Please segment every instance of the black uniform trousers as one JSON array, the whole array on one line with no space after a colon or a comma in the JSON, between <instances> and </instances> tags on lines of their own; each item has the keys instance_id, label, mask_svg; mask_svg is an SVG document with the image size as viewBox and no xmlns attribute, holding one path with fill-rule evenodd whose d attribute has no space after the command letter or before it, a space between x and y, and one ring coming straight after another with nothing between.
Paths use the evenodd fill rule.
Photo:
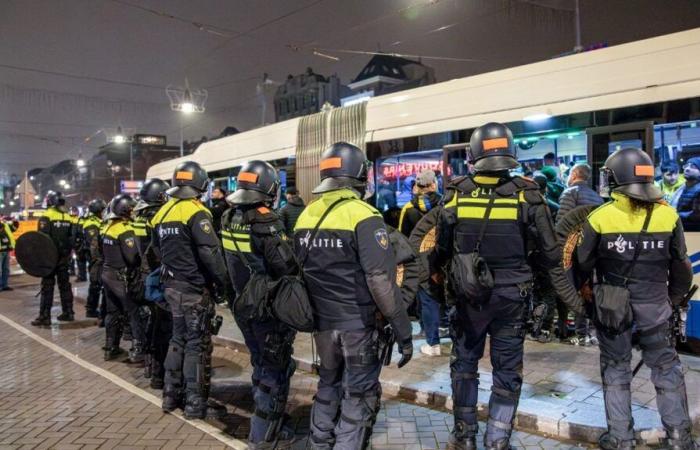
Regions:
<instances>
[{"instance_id":1,"label":"black uniform trousers","mask_svg":"<svg viewBox=\"0 0 700 450\"><path fill-rule=\"evenodd\" d=\"M124 327L128 323L134 341L144 344L146 336L146 324L139 310L140 306L127 294L125 276L124 272L104 266L102 274L102 281L105 288L106 304L105 326L107 329L108 341L110 334L110 323L113 328L112 332L112 336L116 336L116 329L118 329L119 341Z\"/></svg>"},{"instance_id":2,"label":"black uniform trousers","mask_svg":"<svg viewBox=\"0 0 700 450\"><path fill-rule=\"evenodd\" d=\"M86 310L89 312L97 312L99 307L101 292L102 294L102 282L101 280L102 264L91 261L89 265L89 280L88 295L86 301Z\"/></svg>"},{"instance_id":3,"label":"black uniform trousers","mask_svg":"<svg viewBox=\"0 0 700 450\"><path fill-rule=\"evenodd\" d=\"M487 333L490 337L490 355L493 381L489 407L489 416L485 438L487 446L503 439L509 439L518 404L522 384L524 328L524 318L527 296L523 297L520 288L513 286L495 287L490 297L479 309L464 302L459 302L451 313L450 324L453 346L450 366L451 370L453 397L453 409L455 420L455 434L462 438L476 435L478 430L477 417L478 381L478 362L483 357Z\"/></svg>"},{"instance_id":4,"label":"black uniform trousers","mask_svg":"<svg viewBox=\"0 0 700 450\"><path fill-rule=\"evenodd\" d=\"M102 281L105 293L105 321L106 341L105 348L108 350L116 350L119 346L122 337L123 327L127 317L126 305L127 292L124 277L119 271L105 266L102 272Z\"/></svg>"},{"instance_id":5,"label":"black uniform trousers","mask_svg":"<svg viewBox=\"0 0 700 450\"><path fill-rule=\"evenodd\" d=\"M59 257L59 261L53 274L42 278L41 284L40 317L50 318L51 314L51 309L53 304L54 288L55 284L58 283L62 312L68 314L74 314L73 309L73 294L69 276L68 267L70 260L70 255L63 255Z\"/></svg>"},{"instance_id":6,"label":"black uniform trousers","mask_svg":"<svg viewBox=\"0 0 700 450\"><path fill-rule=\"evenodd\" d=\"M663 425L667 431L676 430L689 433L691 425L682 366L674 346L675 342L670 332L668 320L671 314L671 306L665 301L646 303L638 303L633 300L631 304L635 323L635 331L638 335L643 361L651 370L651 380L656 389L656 403ZM624 333L614 336L598 330L600 353L601 376L603 384L605 406L609 432L614 437L622 441L634 439L630 385L632 381L631 361L633 330L629 329Z\"/></svg>"},{"instance_id":7,"label":"black uniform trousers","mask_svg":"<svg viewBox=\"0 0 700 450\"><path fill-rule=\"evenodd\" d=\"M252 417L248 442L255 444L264 442L267 434L274 437L276 433L268 433L269 428L284 419L283 415L286 407L290 384L290 380L296 368L295 363L292 358L293 344L296 332L276 319L272 319L260 321L243 321L234 315L237 324L241 330L246 344L251 354L253 392L256 410Z\"/></svg>"},{"instance_id":8,"label":"black uniform trousers","mask_svg":"<svg viewBox=\"0 0 700 450\"><path fill-rule=\"evenodd\" d=\"M76 256L78 268L77 275L78 281L87 281L88 269L88 262L90 257L90 253L89 249L81 249L76 252Z\"/></svg>"},{"instance_id":9,"label":"black uniform trousers","mask_svg":"<svg viewBox=\"0 0 700 450\"><path fill-rule=\"evenodd\" d=\"M206 401L209 394L211 371L211 354L213 349L211 341L210 310L213 306L210 299L201 288L184 283L165 283L164 295L172 314L172 334L165 362L165 384L166 390L184 390L189 402L190 395L196 396Z\"/></svg>"},{"instance_id":10,"label":"black uniform trousers","mask_svg":"<svg viewBox=\"0 0 700 450\"><path fill-rule=\"evenodd\" d=\"M150 366L151 377L155 379L164 381L165 371L164 365L172 335L172 315L168 309L164 306L158 305L154 305L150 308L151 312L148 331L150 338L149 342Z\"/></svg>"},{"instance_id":11,"label":"black uniform trousers","mask_svg":"<svg viewBox=\"0 0 700 450\"><path fill-rule=\"evenodd\" d=\"M318 389L313 403L310 422L311 439L310 443L314 449L359 450L365 448L369 440L380 404L381 390L379 379L381 368L378 351L378 331L373 328L356 330L328 330L315 333L314 338L320 361Z\"/></svg>"}]
</instances>

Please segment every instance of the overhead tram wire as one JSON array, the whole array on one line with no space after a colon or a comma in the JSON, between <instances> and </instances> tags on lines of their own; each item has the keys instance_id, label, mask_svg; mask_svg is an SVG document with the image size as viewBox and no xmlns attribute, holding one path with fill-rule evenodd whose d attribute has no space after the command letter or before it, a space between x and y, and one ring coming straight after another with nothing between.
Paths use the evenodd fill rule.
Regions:
<instances>
[{"instance_id":1,"label":"overhead tram wire","mask_svg":"<svg viewBox=\"0 0 700 450\"><path fill-rule=\"evenodd\" d=\"M81 75L65 72L54 71L42 69L19 66L8 64L0 63L0 68L4 68L13 70L64 77L86 81L93 81L127 86L163 90L162 86L153 85L128 81Z\"/></svg>"},{"instance_id":2,"label":"overhead tram wire","mask_svg":"<svg viewBox=\"0 0 700 450\"><path fill-rule=\"evenodd\" d=\"M196 59L190 64L186 65L184 69L185 75L194 67L203 61L209 58L215 53L237 39L248 35L254 32L285 19L305 10L315 6L326 0L316 0L311 3L297 8L289 12L252 27L233 36L216 45L210 50Z\"/></svg>"},{"instance_id":3,"label":"overhead tram wire","mask_svg":"<svg viewBox=\"0 0 700 450\"><path fill-rule=\"evenodd\" d=\"M162 11L135 4L122 0L107 0L113 3L140 10L162 18L176 21L193 26L199 30L204 32L222 37L230 37L240 32L241 31L231 29L196 21L169 13Z\"/></svg>"}]
</instances>

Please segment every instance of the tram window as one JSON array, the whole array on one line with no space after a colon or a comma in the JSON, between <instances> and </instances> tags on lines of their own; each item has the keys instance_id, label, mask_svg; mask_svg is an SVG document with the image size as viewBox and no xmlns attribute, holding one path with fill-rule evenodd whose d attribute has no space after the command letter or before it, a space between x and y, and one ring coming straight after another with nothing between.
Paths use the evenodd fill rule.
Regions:
<instances>
[{"instance_id":1,"label":"tram window","mask_svg":"<svg viewBox=\"0 0 700 450\"><path fill-rule=\"evenodd\" d=\"M547 165L555 166L559 172L560 182L565 183L571 167L578 162L587 162L587 142L585 133L581 131L564 131L559 133L517 136L515 138L518 154L518 158L521 164L521 172L527 176Z\"/></svg>"},{"instance_id":2,"label":"tram window","mask_svg":"<svg viewBox=\"0 0 700 450\"><path fill-rule=\"evenodd\" d=\"M683 122L655 125L654 130L655 163L657 176L657 186L663 191L664 199L676 208L686 231L700 231L700 121L687 121Z\"/></svg>"},{"instance_id":3,"label":"tram window","mask_svg":"<svg viewBox=\"0 0 700 450\"><path fill-rule=\"evenodd\" d=\"M416 176L424 169L434 170L437 174L438 184L438 191L442 192L443 187L442 170L442 150L432 150L422 152L408 153L390 157L378 159L375 165L376 171L376 207L383 212L391 209L403 207L411 198Z\"/></svg>"}]
</instances>

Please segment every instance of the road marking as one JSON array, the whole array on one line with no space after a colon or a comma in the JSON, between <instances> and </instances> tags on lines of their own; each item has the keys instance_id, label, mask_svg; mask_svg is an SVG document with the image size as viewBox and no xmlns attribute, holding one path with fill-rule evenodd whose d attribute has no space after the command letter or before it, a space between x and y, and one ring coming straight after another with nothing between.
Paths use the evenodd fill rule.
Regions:
<instances>
[{"instance_id":1,"label":"road marking","mask_svg":"<svg viewBox=\"0 0 700 450\"><path fill-rule=\"evenodd\" d=\"M97 366L71 353L50 341L45 339L0 313L0 320L20 332L64 357L81 366L86 369L103 377L122 388L139 397L155 405L160 409L162 399L132 384L108 371ZM169 414L191 425L221 442L237 450L244 450L248 448L247 444L224 433L221 430L202 420L187 420L178 410Z\"/></svg>"}]
</instances>

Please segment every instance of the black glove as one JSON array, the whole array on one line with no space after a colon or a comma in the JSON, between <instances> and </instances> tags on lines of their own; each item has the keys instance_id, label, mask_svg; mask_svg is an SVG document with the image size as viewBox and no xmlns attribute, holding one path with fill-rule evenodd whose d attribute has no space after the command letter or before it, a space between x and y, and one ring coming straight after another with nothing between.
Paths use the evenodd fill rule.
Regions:
<instances>
[{"instance_id":1,"label":"black glove","mask_svg":"<svg viewBox=\"0 0 700 450\"><path fill-rule=\"evenodd\" d=\"M398 368L402 368L404 366L412 359L413 353L413 345L412 338L408 338L401 343L398 348L399 352L402 356L398 364Z\"/></svg>"}]
</instances>

